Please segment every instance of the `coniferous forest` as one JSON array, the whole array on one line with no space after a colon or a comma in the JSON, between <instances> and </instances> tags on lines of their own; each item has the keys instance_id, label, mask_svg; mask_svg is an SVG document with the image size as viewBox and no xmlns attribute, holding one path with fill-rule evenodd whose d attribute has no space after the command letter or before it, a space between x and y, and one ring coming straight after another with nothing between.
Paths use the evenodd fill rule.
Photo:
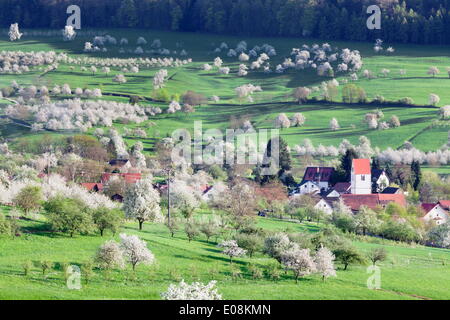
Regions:
<instances>
[{"instance_id":1,"label":"coniferous forest","mask_svg":"<svg viewBox=\"0 0 450 320\"><path fill-rule=\"evenodd\" d=\"M64 26L67 16L63 14L68 5L74 4L80 6L84 12L82 22L84 27L92 27L109 28L113 27L142 28L176 31L193 31L223 34L273 36L296 36L315 37L332 40L348 40L365 41L380 38L390 42L428 44L450 44L450 0L444 0L269 0L110 0L106 1L90 0L2 0L0 4L0 23L2 28L16 22L26 28L52 28ZM376 32L360 27L365 24L368 15L365 11L368 5L377 4L383 9L382 29Z\"/></svg>"}]
</instances>

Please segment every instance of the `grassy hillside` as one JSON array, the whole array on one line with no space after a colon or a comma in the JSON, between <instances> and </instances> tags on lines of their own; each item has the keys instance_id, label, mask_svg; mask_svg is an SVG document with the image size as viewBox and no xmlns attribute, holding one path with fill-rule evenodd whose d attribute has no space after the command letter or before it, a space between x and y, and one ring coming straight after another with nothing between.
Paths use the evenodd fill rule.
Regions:
<instances>
[{"instance_id":1,"label":"grassy hillside","mask_svg":"<svg viewBox=\"0 0 450 320\"><path fill-rule=\"evenodd\" d=\"M427 151L441 147L447 141L448 123L438 129L429 128L432 122L437 119L438 108L415 108L389 107L373 105L367 106L354 105L344 106L328 103L298 106L287 97L296 86L315 86L327 79L319 77L311 71L290 71L282 74L251 71L247 77L237 77L236 72L239 63L236 57L230 58L224 53L220 54L226 66L231 66L232 72L228 75L218 75L216 71L200 71L200 65L211 62L219 54L211 52L224 40L233 48L239 40L246 40L249 48L268 43L276 48L278 55L270 60L272 68L290 54L292 48L297 48L304 44L323 43L319 40L308 40L298 39L221 37L204 34L155 32L146 30L112 30L107 32L118 39L125 36L131 42L125 49L135 50L137 37L143 36L150 42L156 38L162 39L162 46L171 50L177 50L176 43L182 43L183 47L193 59L193 63L183 67L169 69L170 79L165 87L170 94L182 94L188 90L193 90L208 96L217 95L221 97L220 103L198 107L196 113L190 116L178 114L157 116L156 126L147 130L151 137L163 137L180 127L192 127L193 120L202 120L205 128L226 128L231 115L249 115L256 128L271 128L273 120L278 113L284 112L290 115L296 112L303 112L307 119L305 127L285 129L282 134L291 146L299 143L305 138L309 138L316 144L337 145L345 138L355 143L361 134L371 138L373 146L398 148L405 140L412 140L417 148ZM409 96L419 105L427 105L429 93L439 94L441 100L439 107L450 103L450 81L445 68L449 66L448 47L399 45L393 54L375 55L372 44L352 42L331 42L332 46L360 50L364 60L363 69L369 69L377 75L378 79L366 80L361 75L357 85L365 89L370 100L379 94L392 101ZM78 66L72 71L68 65L61 64L58 69L42 76L36 71L22 75L1 75L0 86L5 86L16 80L23 85L51 85L67 83L73 88L101 88L104 93L119 93L149 97L153 94L152 77L159 68L144 69L138 74L126 74L128 83L120 85L111 81L112 77L121 71L114 68L109 76L102 74L100 70L94 75L89 71L82 72ZM108 46L108 53L83 53L84 42L93 40L86 37L78 37L74 42L65 42L57 38L30 38L24 37L22 41L12 44L0 38L0 50L53 50L66 52L73 56L114 57L136 57L136 55L118 54L120 46ZM398 115L402 124L400 128L383 131L369 130L362 122L364 114L376 108L382 109L387 121L391 115ZM265 92L255 94L253 104L236 100L233 88L248 83L260 85ZM339 120L342 130L335 132L329 132L329 121L333 116ZM430 66L437 66L442 72L434 78L426 74ZM383 67L392 71L386 78L380 72ZM103 99L127 100L128 99L104 96ZM407 75L399 76L399 69L406 69ZM168 103L155 103L151 104L165 108ZM2 134L8 137L9 131L4 129ZM147 141L149 150L154 141ZM23 132L22 137L28 138L27 132ZM12 132L11 137L17 136Z\"/></svg>"},{"instance_id":2,"label":"grassy hillside","mask_svg":"<svg viewBox=\"0 0 450 320\"><path fill-rule=\"evenodd\" d=\"M381 264L382 290L368 290L366 284L368 276L365 266L350 266L346 272L339 267L336 278L331 278L323 282L319 276L307 276L296 284L290 272L286 274L282 273L280 280L275 281L265 278L253 281L248 268L251 263L263 269L273 260L259 253L252 258L236 258L232 266L241 270L242 278L236 280L231 277L231 268L228 258L222 255L217 247L214 239L207 243L203 235L189 243L183 231L179 231L172 239L164 225L146 223L142 231L137 231L137 224L133 222L127 223L122 232L129 234L135 234L146 240L158 263L153 266L138 266L136 275L137 279L133 279L129 266L125 272L113 271L108 279L101 270L94 270L94 274L89 284L83 283L83 288L79 291L66 289L63 273L57 266L61 263L82 264L92 258L100 244L115 237L107 233L104 237L94 236L78 236L71 238L61 234L47 232L47 227L41 219L21 222L25 234L13 240L2 238L0 242L0 299L160 299L159 294L167 289L168 285L183 279L189 282L198 280L206 282L212 279L218 280L218 287L225 299L427 299L450 299L450 294L445 285L449 280L450 251L423 247L397 246L390 242L383 243L389 254L389 259ZM266 230L298 232L318 232L318 226L313 223L294 223L265 218L261 218L258 225ZM29 276L25 277L21 265L27 260L32 260L37 266L41 260L48 260L56 264L44 277L36 265ZM355 241L355 245L364 252L383 244L381 240L378 244ZM218 270L214 274L211 270Z\"/></svg>"}]
</instances>

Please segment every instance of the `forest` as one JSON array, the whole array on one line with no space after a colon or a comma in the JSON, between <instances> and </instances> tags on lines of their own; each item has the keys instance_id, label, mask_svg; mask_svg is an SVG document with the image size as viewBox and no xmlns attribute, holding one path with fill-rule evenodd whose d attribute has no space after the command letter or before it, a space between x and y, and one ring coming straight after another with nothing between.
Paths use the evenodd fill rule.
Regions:
<instances>
[{"instance_id":1,"label":"forest","mask_svg":"<svg viewBox=\"0 0 450 320\"><path fill-rule=\"evenodd\" d=\"M111 28L147 28L170 31L189 31L239 35L268 36L284 36L318 38L330 40L343 40L370 41L380 38L390 42L426 44L450 44L450 0L444 0L312 0L112 0L106 1L86 0L3 0L0 3L0 27L7 27L12 23L17 23L26 28L59 28L64 26L67 18L66 10L69 5L79 5L82 12L82 27ZM373 31L363 27L369 15L366 12L367 7L374 4L379 5L382 11L382 29Z\"/></svg>"}]
</instances>

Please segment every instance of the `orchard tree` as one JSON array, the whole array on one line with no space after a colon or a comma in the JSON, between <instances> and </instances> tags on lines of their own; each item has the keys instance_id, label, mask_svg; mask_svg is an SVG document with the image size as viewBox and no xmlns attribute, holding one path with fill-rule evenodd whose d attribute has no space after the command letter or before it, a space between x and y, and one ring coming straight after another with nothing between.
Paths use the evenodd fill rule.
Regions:
<instances>
[{"instance_id":1,"label":"orchard tree","mask_svg":"<svg viewBox=\"0 0 450 320\"><path fill-rule=\"evenodd\" d=\"M433 106L436 106L440 101L440 97L437 95L432 93L432 94L429 95L429 104Z\"/></svg>"},{"instance_id":2,"label":"orchard tree","mask_svg":"<svg viewBox=\"0 0 450 320\"><path fill-rule=\"evenodd\" d=\"M400 127L401 125L399 118L395 115L393 115L390 120L389 122L390 126L396 128L396 127Z\"/></svg>"},{"instance_id":3,"label":"orchard tree","mask_svg":"<svg viewBox=\"0 0 450 320\"><path fill-rule=\"evenodd\" d=\"M284 233L277 233L267 237L264 242L263 252L276 260L281 263L283 254L284 253L290 250L298 249L298 245L290 240L288 236Z\"/></svg>"},{"instance_id":4,"label":"orchard tree","mask_svg":"<svg viewBox=\"0 0 450 320\"><path fill-rule=\"evenodd\" d=\"M242 248L248 252L249 257L252 257L254 253L261 250L263 245L263 241L261 237L260 236L256 234L238 233L235 237L236 243L237 241L238 246Z\"/></svg>"},{"instance_id":5,"label":"orchard tree","mask_svg":"<svg viewBox=\"0 0 450 320\"><path fill-rule=\"evenodd\" d=\"M336 277L336 271L333 262L335 259L335 257L332 252L328 249L322 246L321 247L315 254L314 261L316 266L317 272L321 275L323 280L331 276Z\"/></svg>"},{"instance_id":6,"label":"orchard tree","mask_svg":"<svg viewBox=\"0 0 450 320\"><path fill-rule=\"evenodd\" d=\"M372 263L375 266L377 262L381 262L387 259L387 250L382 247L378 247L380 248L375 248L370 251L367 255L368 258Z\"/></svg>"},{"instance_id":7,"label":"orchard tree","mask_svg":"<svg viewBox=\"0 0 450 320\"><path fill-rule=\"evenodd\" d=\"M291 125L291 123L288 117L284 113L280 113L274 121L274 127L283 129L284 128L289 128Z\"/></svg>"},{"instance_id":8,"label":"orchard tree","mask_svg":"<svg viewBox=\"0 0 450 320\"><path fill-rule=\"evenodd\" d=\"M119 209L110 209L103 207L101 207L94 210L92 214L94 223L100 232L101 236L103 236L105 230L109 230L115 235L120 228L123 222L124 216L123 212Z\"/></svg>"},{"instance_id":9,"label":"orchard tree","mask_svg":"<svg viewBox=\"0 0 450 320\"><path fill-rule=\"evenodd\" d=\"M222 253L230 257L230 263L232 263L232 259L235 257L239 257L245 255L247 251L239 247L236 241L237 240L227 240L222 242L217 246L222 249Z\"/></svg>"},{"instance_id":10,"label":"orchard tree","mask_svg":"<svg viewBox=\"0 0 450 320\"><path fill-rule=\"evenodd\" d=\"M299 87L294 89L292 94L297 101L301 104L302 102L306 102L308 99L308 98L312 91L309 88L305 87Z\"/></svg>"},{"instance_id":11,"label":"orchard tree","mask_svg":"<svg viewBox=\"0 0 450 320\"><path fill-rule=\"evenodd\" d=\"M336 118L332 118L329 124L332 131L336 131L340 129L340 126L338 120Z\"/></svg>"},{"instance_id":12,"label":"orchard tree","mask_svg":"<svg viewBox=\"0 0 450 320\"><path fill-rule=\"evenodd\" d=\"M446 119L450 119L450 105L445 106L441 107L439 112L441 119L448 120Z\"/></svg>"},{"instance_id":13,"label":"orchard tree","mask_svg":"<svg viewBox=\"0 0 450 320\"><path fill-rule=\"evenodd\" d=\"M333 252L336 258L336 261L338 261L344 265L344 270L347 270L348 266L352 264L358 264L356 265L364 264L365 262L364 256L353 246L351 244L347 244L337 247Z\"/></svg>"},{"instance_id":14,"label":"orchard tree","mask_svg":"<svg viewBox=\"0 0 450 320\"><path fill-rule=\"evenodd\" d=\"M160 195L153 187L151 180L147 178L140 180L128 188L125 194L123 207L127 218L133 218L138 220L139 224L139 230L142 230L142 226L145 221L159 222L163 220L160 207Z\"/></svg>"},{"instance_id":15,"label":"orchard tree","mask_svg":"<svg viewBox=\"0 0 450 320\"><path fill-rule=\"evenodd\" d=\"M78 200L59 197L55 197L45 203L44 208L48 214L48 220L53 230L57 231L66 232L72 237L76 233L80 233L82 234L91 232L93 227L93 222L91 216L87 210L84 203Z\"/></svg>"},{"instance_id":16,"label":"orchard tree","mask_svg":"<svg viewBox=\"0 0 450 320\"><path fill-rule=\"evenodd\" d=\"M433 67L430 67L427 73L427 74L432 76L434 77L440 73L440 70L435 66L431 66Z\"/></svg>"},{"instance_id":17,"label":"orchard tree","mask_svg":"<svg viewBox=\"0 0 450 320\"><path fill-rule=\"evenodd\" d=\"M216 281L212 281L205 285L201 283L197 282L190 284L185 283L183 279L178 285L172 284L168 287L167 291L161 294L161 297L166 300L222 300L222 296L218 292L216 287Z\"/></svg>"},{"instance_id":18,"label":"orchard tree","mask_svg":"<svg viewBox=\"0 0 450 320\"><path fill-rule=\"evenodd\" d=\"M148 265L153 263L155 259L153 254L147 247L147 243L139 238L139 237L135 235L131 235L121 234L120 237L121 241L120 243L120 247L123 251L123 255L126 261L131 264L133 271L135 271L137 264L144 264Z\"/></svg>"},{"instance_id":19,"label":"orchard tree","mask_svg":"<svg viewBox=\"0 0 450 320\"><path fill-rule=\"evenodd\" d=\"M299 127L303 126L306 120L306 119L302 113L295 113L292 119L291 120L291 126L298 127Z\"/></svg>"},{"instance_id":20,"label":"orchard tree","mask_svg":"<svg viewBox=\"0 0 450 320\"><path fill-rule=\"evenodd\" d=\"M11 24L10 27L8 34L11 42L12 41L20 40L23 34L19 32L19 27L18 23L14 23L16 24Z\"/></svg>"},{"instance_id":21,"label":"orchard tree","mask_svg":"<svg viewBox=\"0 0 450 320\"><path fill-rule=\"evenodd\" d=\"M113 240L109 240L100 246L96 253L95 260L98 264L100 268L105 269L112 269L116 267L120 269L124 268L125 263L122 249L119 244Z\"/></svg>"},{"instance_id":22,"label":"orchard tree","mask_svg":"<svg viewBox=\"0 0 450 320\"><path fill-rule=\"evenodd\" d=\"M13 200L14 204L21 208L26 214L30 213L30 212L38 210L41 206L43 199L42 191L40 186L26 186L20 190L20 191Z\"/></svg>"},{"instance_id":23,"label":"orchard tree","mask_svg":"<svg viewBox=\"0 0 450 320\"><path fill-rule=\"evenodd\" d=\"M289 249L282 253L281 258L281 263L286 269L291 270L294 274L295 280L298 284L298 279L305 276L310 274L316 272L317 268L315 263L313 259L310 254L310 249L301 249L297 247Z\"/></svg>"}]
</instances>

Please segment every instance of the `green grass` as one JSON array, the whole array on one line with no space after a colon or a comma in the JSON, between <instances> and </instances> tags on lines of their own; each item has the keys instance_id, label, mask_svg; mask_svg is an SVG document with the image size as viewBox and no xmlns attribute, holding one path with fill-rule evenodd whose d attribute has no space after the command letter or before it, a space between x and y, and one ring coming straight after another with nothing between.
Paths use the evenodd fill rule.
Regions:
<instances>
[{"instance_id":1,"label":"green grass","mask_svg":"<svg viewBox=\"0 0 450 320\"><path fill-rule=\"evenodd\" d=\"M368 276L365 266L352 266L346 271L339 269L336 278L331 278L324 282L317 276L307 276L296 285L290 273L283 274L278 282L266 279L252 280L248 270L249 263L254 264L262 269L273 260L259 253L252 258L243 258L235 259L234 266L242 269L242 278L237 280L231 279L229 259L222 255L213 240L208 244L202 236L189 243L183 232L178 232L172 239L163 225L146 223L142 231L137 230L137 222L127 223L122 232L129 234L135 234L147 241L149 247L156 256L157 266L138 266L135 280L129 280L131 273L129 266L124 272L114 271L108 280L100 270L95 270L92 280L80 290L69 290L65 285L62 271L55 267L44 277L37 266L28 277L24 277L21 265L28 259L36 263L44 259L56 263L68 262L74 264L80 264L92 258L100 244L113 238L109 233L103 237L95 236L78 236L71 238L64 235L46 232L47 228L41 219L34 221L21 221L22 227L34 233L25 233L20 237L14 239L4 238L0 239L0 299L160 299L160 293L166 290L169 284L183 278L188 282L199 280L205 282L215 279L219 281L217 286L225 299L426 299L450 299L450 293L446 285L450 279L449 267L450 261L450 251L423 247L396 246L386 241L383 246L389 251L389 259L381 264L382 290L368 290L366 284ZM301 224L265 218L261 218L258 225L267 230L278 231L289 230L293 232L315 232L319 227L313 223ZM362 242L354 242L363 252L381 245ZM210 271L214 266L219 272L211 277Z\"/></svg>"},{"instance_id":2,"label":"green grass","mask_svg":"<svg viewBox=\"0 0 450 320\"><path fill-rule=\"evenodd\" d=\"M273 119L281 112L291 115L295 112L303 112L308 119L304 127L283 130L282 134L291 146L298 144L305 138L310 138L315 144L338 145L344 138L356 143L360 135L365 135L371 139L373 145L381 148L398 147L406 140L412 139L417 148L427 151L439 148L447 141L447 129L425 130L437 117L437 108L411 108L355 105L345 106L327 103L301 106L288 102L292 98L285 98L296 86L314 86L325 80L310 71L290 71L284 74L252 72L246 77L237 77L235 73L228 75L219 75L214 71L207 72L199 70L202 63L211 63L217 55L211 51L223 41L233 47L239 40L246 40L249 47L269 43L276 48L279 56L271 58L271 65L275 66L288 56L292 48L299 48L302 44L323 43L319 40L303 40L291 38L247 38L220 36L204 34L111 29L109 33L117 38L126 37L131 41L127 49L134 49L137 37L143 35L149 42L156 38L162 39L163 47L175 50L177 42L182 42L194 63L180 68L170 68L168 73L174 77L167 84L166 89L172 94L182 94L188 90L194 90L208 96L217 95L221 97L221 103L198 107L195 114L187 116L180 114L159 116L150 120L156 122L156 126L147 130L150 138L159 138L171 133L178 128L192 129L194 120L201 120L205 129L213 128L224 129L229 125L230 116L249 115L256 128L271 128ZM440 106L450 103L450 80L446 73L446 67L450 66L449 47L434 46L398 45L394 54L374 55L372 44L353 42L330 42L335 47L356 49L361 52L364 60L364 67L378 74L379 78L371 80L361 78L357 84L365 89L370 99L379 94L390 100L397 100L407 96L413 98L416 104L423 105L428 104L428 94L435 93L441 96ZM1 75L0 87L10 84L13 79L22 84L53 85L67 83L72 87L93 88L99 87L104 91L151 97L152 93L152 77L159 68L143 69L138 75L127 74L128 83L120 85L111 81L113 75L122 71L114 68L108 77L99 71L94 77L90 71L82 72L78 66L72 72L66 64L61 64L58 70L39 77L41 72L37 71L22 75ZM118 53L120 46L109 46L107 53L83 53L84 42L93 40L86 37L78 37L74 42L65 42L57 38L25 38L21 41L12 44L0 38L0 50L54 50L80 57L130 57ZM393 114L397 115L402 123L400 128L384 131L369 130L362 122L364 114L378 107L384 111L387 121ZM255 104L242 103L234 97L234 88L245 83L260 85L265 92L255 94ZM342 129L336 132L329 131L329 120L334 117L338 119ZM237 58L228 58L223 54L224 63L236 71L238 64ZM442 73L435 78L427 75L429 66L438 66ZM2 135L8 138L17 138L18 134L12 129L2 130ZM155 140L149 139L145 142L147 151L152 150ZM392 72L385 78L379 73L382 68L389 68ZM19 136L26 140L32 135L23 130ZM400 69L406 69L407 75L402 77L398 74ZM127 98L106 97L102 98L123 101ZM153 103L165 109L167 104ZM133 139L129 139L130 144L134 143ZM116 124L119 129L124 126ZM433 137L431 144L429 136Z\"/></svg>"}]
</instances>

